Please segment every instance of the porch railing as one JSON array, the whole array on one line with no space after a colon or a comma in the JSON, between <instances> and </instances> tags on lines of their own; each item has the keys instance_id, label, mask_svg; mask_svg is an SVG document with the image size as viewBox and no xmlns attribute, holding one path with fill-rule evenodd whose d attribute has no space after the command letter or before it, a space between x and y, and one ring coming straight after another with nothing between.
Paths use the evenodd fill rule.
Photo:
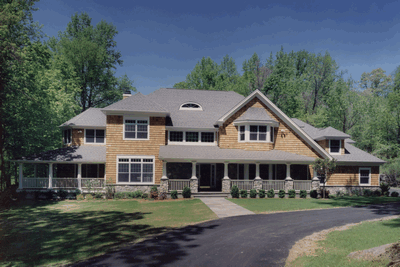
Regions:
<instances>
[{"instance_id":1,"label":"porch railing","mask_svg":"<svg viewBox=\"0 0 400 267\"><path fill-rule=\"evenodd\" d=\"M78 188L78 179L76 178L52 178L52 187L55 188Z\"/></svg>"},{"instance_id":2,"label":"porch railing","mask_svg":"<svg viewBox=\"0 0 400 267\"><path fill-rule=\"evenodd\" d=\"M174 190L178 191L182 191L184 187L189 187L190 189L190 180L176 179L169 179L168 182L169 183L168 185L169 191L173 191Z\"/></svg>"},{"instance_id":3,"label":"porch railing","mask_svg":"<svg viewBox=\"0 0 400 267\"><path fill-rule=\"evenodd\" d=\"M249 190L253 189L253 181L251 180L231 180L231 186L237 185L235 186L237 186L239 190Z\"/></svg>"},{"instance_id":4,"label":"porch railing","mask_svg":"<svg viewBox=\"0 0 400 267\"><path fill-rule=\"evenodd\" d=\"M104 178L81 178L81 184L82 188L102 188L106 185L105 184Z\"/></svg>"},{"instance_id":5,"label":"porch railing","mask_svg":"<svg viewBox=\"0 0 400 267\"><path fill-rule=\"evenodd\" d=\"M311 190L311 181L304 181L294 180L293 187L294 185L294 190Z\"/></svg>"},{"instance_id":6,"label":"porch railing","mask_svg":"<svg viewBox=\"0 0 400 267\"><path fill-rule=\"evenodd\" d=\"M49 179L47 178L23 178L22 181L23 187L26 188L48 188L49 183Z\"/></svg>"},{"instance_id":7,"label":"porch railing","mask_svg":"<svg viewBox=\"0 0 400 267\"><path fill-rule=\"evenodd\" d=\"M262 185L262 189L263 189L267 191L271 189L276 190L284 190L285 188L285 181L283 180L263 180Z\"/></svg>"}]
</instances>

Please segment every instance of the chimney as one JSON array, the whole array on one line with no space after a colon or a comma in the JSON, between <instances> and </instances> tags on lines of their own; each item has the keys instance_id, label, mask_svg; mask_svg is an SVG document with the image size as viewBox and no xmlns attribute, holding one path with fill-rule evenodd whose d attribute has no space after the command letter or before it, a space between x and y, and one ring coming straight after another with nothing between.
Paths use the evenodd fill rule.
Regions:
<instances>
[{"instance_id":1,"label":"chimney","mask_svg":"<svg viewBox=\"0 0 400 267\"><path fill-rule=\"evenodd\" d=\"M130 90L128 90L124 92L123 95L123 100L131 96L131 94Z\"/></svg>"}]
</instances>

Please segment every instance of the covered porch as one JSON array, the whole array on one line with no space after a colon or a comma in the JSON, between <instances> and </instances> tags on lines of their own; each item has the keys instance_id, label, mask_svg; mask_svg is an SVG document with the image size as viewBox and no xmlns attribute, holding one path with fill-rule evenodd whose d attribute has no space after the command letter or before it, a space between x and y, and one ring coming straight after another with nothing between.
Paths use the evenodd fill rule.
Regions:
<instances>
[{"instance_id":1,"label":"covered porch","mask_svg":"<svg viewBox=\"0 0 400 267\"><path fill-rule=\"evenodd\" d=\"M161 181L161 186L166 191L170 191L174 190L181 191L185 187L189 187L193 193L206 191L229 193L232 186L236 185L241 190L261 189L268 190L272 189L276 191L283 190L287 191L293 189L297 191L304 190L308 191L312 189L312 182L316 173L312 171L310 164L315 160L313 158L276 150L266 151L248 151L233 149L221 149L217 147L195 147L188 148L188 146L165 146L160 149L160 157L163 161L163 175ZM193 155L194 151L199 153ZM184 159L185 155L189 158Z\"/></svg>"},{"instance_id":2,"label":"covered porch","mask_svg":"<svg viewBox=\"0 0 400 267\"><path fill-rule=\"evenodd\" d=\"M98 190L104 188L106 183L105 168L105 147L68 147L46 152L17 160L14 161L18 163L19 190L29 189L30 190L57 190L61 189L72 190L79 189L83 191Z\"/></svg>"}]
</instances>

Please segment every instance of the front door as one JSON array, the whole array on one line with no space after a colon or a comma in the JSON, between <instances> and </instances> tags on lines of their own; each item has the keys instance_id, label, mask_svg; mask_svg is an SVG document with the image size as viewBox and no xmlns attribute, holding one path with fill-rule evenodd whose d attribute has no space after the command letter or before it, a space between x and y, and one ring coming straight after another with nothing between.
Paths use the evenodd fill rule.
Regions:
<instances>
[{"instance_id":1,"label":"front door","mask_svg":"<svg viewBox=\"0 0 400 267\"><path fill-rule=\"evenodd\" d=\"M198 174L198 179L200 187L200 190L204 191L213 190L216 188L216 164L197 164Z\"/></svg>"}]
</instances>

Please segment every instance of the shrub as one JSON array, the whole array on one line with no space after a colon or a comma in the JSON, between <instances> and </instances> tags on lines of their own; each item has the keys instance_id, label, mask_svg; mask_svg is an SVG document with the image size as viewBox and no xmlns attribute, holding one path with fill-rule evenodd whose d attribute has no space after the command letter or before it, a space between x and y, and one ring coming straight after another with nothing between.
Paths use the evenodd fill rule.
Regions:
<instances>
[{"instance_id":1,"label":"shrub","mask_svg":"<svg viewBox=\"0 0 400 267\"><path fill-rule=\"evenodd\" d=\"M267 194L268 198L274 198L275 197L275 193L274 189L271 189L267 191Z\"/></svg>"},{"instance_id":2,"label":"shrub","mask_svg":"<svg viewBox=\"0 0 400 267\"><path fill-rule=\"evenodd\" d=\"M94 199L92 194L86 194L85 199L88 200L93 200Z\"/></svg>"},{"instance_id":3,"label":"shrub","mask_svg":"<svg viewBox=\"0 0 400 267\"><path fill-rule=\"evenodd\" d=\"M143 193L142 195L142 199L144 199L148 198L148 193Z\"/></svg>"},{"instance_id":4,"label":"shrub","mask_svg":"<svg viewBox=\"0 0 400 267\"><path fill-rule=\"evenodd\" d=\"M110 184L112 184L112 180L109 178L108 180L107 178L106 187L105 185L106 193L106 198L109 199L113 199L114 197L115 192L115 188Z\"/></svg>"},{"instance_id":5,"label":"shrub","mask_svg":"<svg viewBox=\"0 0 400 267\"><path fill-rule=\"evenodd\" d=\"M165 192L161 192L158 196L159 201L160 200L164 200L167 199L167 194Z\"/></svg>"},{"instance_id":6,"label":"shrub","mask_svg":"<svg viewBox=\"0 0 400 267\"><path fill-rule=\"evenodd\" d=\"M279 190L278 194L279 198L284 198L286 194L284 190L282 189L280 190Z\"/></svg>"},{"instance_id":7,"label":"shrub","mask_svg":"<svg viewBox=\"0 0 400 267\"><path fill-rule=\"evenodd\" d=\"M362 195L362 191L358 189L353 189L355 190L351 190L351 195L360 196Z\"/></svg>"},{"instance_id":8,"label":"shrub","mask_svg":"<svg viewBox=\"0 0 400 267\"><path fill-rule=\"evenodd\" d=\"M57 192L57 196L61 199L66 199L66 198L68 194L68 192L62 189L61 189Z\"/></svg>"},{"instance_id":9,"label":"shrub","mask_svg":"<svg viewBox=\"0 0 400 267\"><path fill-rule=\"evenodd\" d=\"M152 186L150 192L150 196L151 198L157 200L158 198L158 194L159 196L157 186Z\"/></svg>"},{"instance_id":10,"label":"shrub","mask_svg":"<svg viewBox=\"0 0 400 267\"><path fill-rule=\"evenodd\" d=\"M232 198L239 198L239 190L237 186L235 185L233 185L231 189L231 194Z\"/></svg>"},{"instance_id":11,"label":"shrub","mask_svg":"<svg viewBox=\"0 0 400 267\"><path fill-rule=\"evenodd\" d=\"M241 198L247 198L248 195L247 190L242 189L241 191L240 189L240 194Z\"/></svg>"},{"instance_id":12,"label":"shrub","mask_svg":"<svg viewBox=\"0 0 400 267\"><path fill-rule=\"evenodd\" d=\"M344 196L344 193L340 191L337 191L336 193L336 197L339 198Z\"/></svg>"},{"instance_id":13,"label":"shrub","mask_svg":"<svg viewBox=\"0 0 400 267\"><path fill-rule=\"evenodd\" d=\"M150 193L153 192L158 192L158 190L157 185L156 187L155 185L151 187Z\"/></svg>"},{"instance_id":14,"label":"shrub","mask_svg":"<svg viewBox=\"0 0 400 267\"><path fill-rule=\"evenodd\" d=\"M83 193L81 191L80 189L76 189L74 193L75 193L75 196L77 196Z\"/></svg>"},{"instance_id":15,"label":"shrub","mask_svg":"<svg viewBox=\"0 0 400 267\"><path fill-rule=\"evenodd\" d=\"M330 191L325 189L321 189L321 195L320 193L321 197L324 197L324 190L325 192L325 198L329 198L330 192Z\"/></svg>"},{"instance_id":16,"label":"shrub","mask_svg":"<svg viewBox=\"0 0 400 267\"><path fill-rule=\"evenodd\" d=\"M300 190L300 198L306 198L307 196L307 191L305 190Z\"/></svg>"},{"instance_id":17,"label":"shrub","mask_svg":"<svg viewBox=\"0 0 400 267\"><path fill-rule=\"evenodd\" d=\"M310 197L313 198L317 198L318 197L318 193L317 190L311 190L310 193Z\"/></svg>"},{"instance_id":18,"label":"shrub","mask_svg":"<svg viewBox=\"0 0 400 267\"><path fill-rule=\"evenodd\" d=\"M261 198L265 198L266 194L265 190L264 189L260 189L259 192L259 197Z\"/></svg>"},{"instance_id":19,"label":"shrub","mask_svg":"<svg viewBox=\"0 0 400 267\"><path fill-rule=\"evenodd\" d=\"M395 191L391 193L391 197L399 197L399 193Z\"/></svg>"},{"instance_id":20,"label":"shrub","mask_svg":"<svg viewBox=\"0 0 400 267\"><path fill-rule=\"evenodd\" d=\"M127 199L131 199L135 198L135 193L133 192L126 192L126 194L125 194Z\"/></svg>"},{"instance_id":21,"label":"shrub","mask_svg":"<svg viewBox=\"0 0 400 267\"><path fill-rule=\"evenodd\" d=\"M372 196L373 194L373 192L369 189L364 189L363 192L363 196L368 197Z\"/></svg>"},{"instance_id":22,"label":"shrub","mask_svg":"<svg viewBox=\"0 0 400 267\"><path fill-rule=\"evenodd\" d=\"M123 192L117 192L114 194L114 198L117 199L122 199L126 198L125 193Z\"/></svg>"},{"instance_id":23,"label":"shrub","mask_svg":"<svg viewBox=\"0 0 400 267\"><path fill-rule=\"evenodd\" d=\"M390 185L387 183L381 183L380 186L381 191L383 196L389 196Z\"/></svg>"},{"instance_id":24,"label":"shrub","mask_svg":"<svg viewBox=\"0 0 400 267\"><path fill-rule=\"evenodd\" d=\"M178 199L178 194L177 190L173 190L172 192L171 190L171 198L174 199Z\"/></svg>"},{"instance_id":25,"label":"shrub","mask_svg":"<svg viewBox=\"0 0 400 267\"><path fill-rule=\"evenodd\" d=\"M251 189L250 192L250 198L256 198L257 197L257 193L256 189Z\"/></svg>"},{"instance_id":26,"label":"shrub","mask_svg":"<svg viewBox=\"0 0 400 267\"><path fill-rule=\"evenodd\" d=\"M97 192L93 194L95 199L102 199L103 197L103 193Z\"/></svg>"},{"instance_id":27,"label":"shrub","mask_svg":"<svg viewBox=\"0 0 400 267\"><path fill-rule=\"evenodd\" d=\"M137 198L142 198L143 194L141 190L138 190L134 192L134 197Z\"/></svg>"},{"instance_id":28,"label":"shrub","mask_svg":"<svg viewBox=\"0 0 400 267\"><path fill-rule=\"evenodd\" d=\"M52 190L48 190L43 194L45 194L45 198L48 200L52 200L53 198L53 191Z\"/></svg>"},{"instance_id":29,"label":"shrub","mask_svg":"<svg viewBox=\"0 0 400 267\"><path fill-rule=\"evenodd\" d=\"M191 198L191 189L188 187L184 187L182 193L183 197L186 198Z\"/></svg>"},{"instance_id":30,"label":"shrub","mask_svg":"<svg viewBox=\"0 0 400 267\"><path fill-rule=\"evenodd\" d=\"M76 196L76 200L79 200L80 201L85 199L83 195L81 194L80 194Z\"/></svg>"},{"instance_id":31,"label":"shrub","mask_svg":"<svg viewBox=\"0 0 400 267\"><path fill-rule=\"evenodd\" d=\"M381 191L377 189L373 191L373 196L375 196L380 197L381 195Z\"/></svg>"},{"instance_id":32,"label":"shrub","mask_svg":"<svg viewBox=\"0 0 400 267\"><path fill-rule=\"evenodd\" d=\"M296 192L295 194L295 190L291 189L292 190L288 190L289 199L290 198L295 198Z\"/></svg>"}]
</instances>

